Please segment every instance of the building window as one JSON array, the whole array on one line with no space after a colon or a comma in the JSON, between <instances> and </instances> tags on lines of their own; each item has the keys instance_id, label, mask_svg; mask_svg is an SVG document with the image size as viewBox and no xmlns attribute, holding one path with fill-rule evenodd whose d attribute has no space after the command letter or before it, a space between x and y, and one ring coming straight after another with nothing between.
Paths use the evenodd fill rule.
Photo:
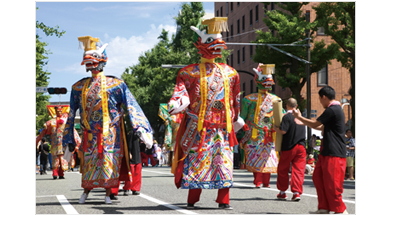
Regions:
<instances>
[{"instance_id":1,"label":"building window","mask_svg":"<svg viewBox=\"0 0 400 235\"><path fill-rule=\"evenodd\" d=\"M237 50L237 64L240 65L240 50Z\"/></svg>"},{"instance_id":2,"label":"building window","mask_svg":"<svg viewBox=\"0 0 400 235\"><path fill-rule=\"evenodd\" d=\"M242 18L242 30L244 33L245 29L245 15L243 15Z\"/></svg>"},{"instance_id":3,"label":"building window","mask_svg":"<svg viewBox=\"0 0 400 235\"><path fill-rule=\"evenodd\" d=\"M226 15L230 14L229 13L229 3L227 1L226 6L226 10L227 8Z\"/></svg>"},{"instance_id":4,"label":"building window","mask_svg":"<svg viewBox=\"0 0 400 235\"><path fill-rule=\"evenodd\" d=\"M218 9L216 13L217 17L219 16L219 12Z\"/></svg>"},{"instance_id":5,"label":"building window","mask_svg":"<svg viewBox=\"0 0 400 235\"><path fill-rule=\"evenodd\" d=\"M221 17L223 16L223 9L222 5L220 9Z\"/></svg>"},{"instance_id":6,"label":"building window","mask_svg":"<svg viewBox=\"0 0 400 235\"><path fill-rule=\"evenodd\" d=\"M237 6L240 6L240 2L237 2Z\"/></svg>"},{"instance_id":7,"label":"building window","mask_svg":"<svg viewBox=\"0 0 400 235\"><path fill-rule=\"evenodd\" d=\"M233 2L231 2L231 13L233 10Z\"/></svg>"},{"instance_id":8,"label":"building window","mask_svg":"<svg viewBox=\"0 0 400 235\"><path fill-rule=\"evenodd\" d=\"M250 80L250 94L254 93L253 92L253 80Z\"/></svg>"},{"instance_id":9,"label":"building window","mask_svg":"<svg viewBox=\"0 0 400 235\"><path fill-rule=\"evenodd\" d=\"M231 62L230 60L231 64L230 62L232 68L233 66L234 60L233 56L234 56L232 52L231 57Z\"/></svg>"},{"instance_id":10,"label":"building window","mask_svg":"<svg viewBox=\"0 0 400 235\"><path fill-rule=\"evenodd\" d=\"M230 29L231 33L231 39L233 39L233 24L231 24L231 31Z\"/></svg>"},{"instance_id":11,"label":"building window","mask_svg":"<svg viewBox=\"0 0 400 235\"><path fill-rule=\"evenodd\" d=\"M237 22L237 34L241 33L240 32L240 19L238 19Z\"/></svg>"},{"instance_id":12,"label":"building window","mask_svg":"<svg viewBox=\"0 0 400 235\"><path fill-rule=\"evenodd\" d=\"M249 13L250 21L250 26L252 26L253 20L253 12L254 11L250 10L250 15Z\"/></svg>"},{"instance_id":13,"label":"building window","mask_svg":"<svg viewBox=\"0 0 400 235\"><path fill-rule=\"evenodd\" d=\"M253 54L253 45L250 45L250 58L252 58Z\"/></svg>"},{"instance_id":14,"label":"building window","mask_svg":"<svg viewBox=\"0 0 400 235\"><path fill-rule=\"evenodd\" d=\"M318 35L325 35L324 31L324 27L318 27L317 34Z\"/></svg>"},{"instance_id":15,"label":"building window","mask_svg":"<svg viewBox=\"0 0 400 235\"><path fill-rule=\"evenodd\" d=\"M255 8L255 22L258 22L258 15L259 17L258 10L258 5L256 5Z\"/></svg>"},{"instance_id":16,"label":"building window","mask_svg":"<svg viewBox=\"0 0 400 235\"><path fill-rule=\"evenodd\" d=\"M327 86L328 84L328 64L326 64L326 66L317 73L317 86Z\"/></svg>"},{"instance_id":17,"label":"building window","mask_svg":"<svg viewBox=\"0 0 400 235\"><path fill-rule=\"evenodd\" d=\"M246 83L244 81L243 86L243 97L247 96L246 95L246 85L245 87Z\"/></svg>"},{"instance_id":18,"label":"building window","mask_svg":"<svg viewBox=\"0 0 400 235\"><path fill-rule=\"evenodd\" d=\"M230 42L229 41L229 31L227 31L227 34L226 41Z\"/></svg>"},{"instance_id":19,"label":"building window","mask_svg":"<svg viewBox=\"0 0 400 235\"><path fill-rule=\"evenodd\" d=\"M245 61L245 47L243 47L242 50L242 58L244 64Z\"/></svg>"},{"instance_id":20,"label":"building window","mask_svg":"<svg viewBox=\"0 0 400 235\"><path fill-rule=\"evenodd\" d=\"M272 2L271 5L271 11L275 10L274 9L274 2Z\"/></svg>"}]
</instances>

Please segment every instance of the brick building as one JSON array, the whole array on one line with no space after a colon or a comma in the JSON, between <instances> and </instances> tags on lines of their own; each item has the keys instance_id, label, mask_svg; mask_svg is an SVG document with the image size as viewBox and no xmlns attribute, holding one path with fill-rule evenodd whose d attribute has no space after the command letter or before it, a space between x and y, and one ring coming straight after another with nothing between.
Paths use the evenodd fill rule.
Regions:
<instances>
[{"instance_id":1,"label":"brick building","mask_svg":"<svg viewBox=\"0 0 400 235\"><path fill-rule=\"evenodd\" d=\"M255 30L261 30L265 32L269 30L263 21L266 16L265 11L270 11L276 9L277 5L272 3L265 8L263 2L215 2L214 7L214 11L216 17L228 17L228 26L229 32L223 32L222 35L225 42L239 42L243 43L248 42L255 41L257 35ZM321 115L324 110L319 102L318 96L318 92L321 87L328 85L334 88L336 92L336 100L340 101L344 98L350 100L350 96L348 92L351 85L349 71L341 66L340 62L332 59L331 64L317 73L312 73L310 78L311 80L311 98L312 120ZM257 68L257 64L252 59L252 55L255 54L255 46L227 45L228 50L232 50L227 63L239 72L241 83L241 90L244 91L244 96L258 91L254 80L254 75L253 68ZM283 88L276 84L272 91L284 100L290 98L291 92L289 88ZM316 13L311 7L320 4L317 2L311 2L302 8L303 11L310 10L310 21L313 22L316 17ZM332 40L330 37L323 34L323 29L315 36L317 41L323 39L328 45ZM351 110L349 105L344 105L343 109L345 114L346 122L351 118ZM302 98L307 98L306 84L301 91Z\"/></svg>"}]
</instances>

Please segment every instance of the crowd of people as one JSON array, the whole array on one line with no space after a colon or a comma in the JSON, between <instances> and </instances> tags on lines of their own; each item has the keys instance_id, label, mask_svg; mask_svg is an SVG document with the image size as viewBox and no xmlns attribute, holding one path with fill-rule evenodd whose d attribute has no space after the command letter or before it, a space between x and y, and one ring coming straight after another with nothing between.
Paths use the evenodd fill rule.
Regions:
<instances>
[{"instance_id":1,"label":"crowd of people","mask_svg":"<svg viewBox=\"0 0 400 235\"><path fill-rule=\"evenodd\" d=\"M323 214L328 213L347 214L342 198L343 184L347 168L350 180L354 179L355 142L350 130L345 132L344 115L339 102L335 100L335 90L329 86L322 87L318 93L320 102L325 110L315 121L302 117L295 98L288 99L284 110L279 106L280 98L269 92L274 82L272 78L275 66L260 64L254 71L258 92L246 96L240 101L240 79L236 70L224 63L215 63L214 59L221 56L221 49L227 49L220 32L227 29L226 17L216 17L199 22L196 26L189 27L194 31L194 43L201 55L201 63L188 65L179 71L174 91L167 106L169 115L182 115L174 146L159 145L153 138L153 131L147 118L123 80L103 73L108 57L105 49L108 44L100 44L99 39L88 36L77 38L85 50L82 63L91 76L81 79L72 86L68 113L60 106L54 106L56 116L45 124L35 142L43 165L50 154L54 179L64 179L64 171L74 164L74 157L64 159L69 156L79 156L83 193L78 203L84 204L93 188L102 188L106 190L105 203L110 204L117 199L120 183L124 182L124 195L140 195L142 167L170 165L176 188L188 189L187 209L193 209L199 200L203 189L217 189L217 201L219 209L231 210L229 190L233 185L233 169L244 168L253 174L255 188L270 187L271 173L277 173L278 200L286 200L289 187L293 195L291 201L301 201L305 173L311 174L318 196L318 209L312 213ZM305 126L322 131L323 140L315 139L314 148L318 154L306 153ZM81 115L82 134L78 135L73 123L78 109ZM133 129L126 134L125 111ZM46 134L51 137L51 146L46 141ZM46 166L42 166L40 172L46 175ZM277 141L278 136L282 137L281 142Z\"/></svg>"}]
</instances>

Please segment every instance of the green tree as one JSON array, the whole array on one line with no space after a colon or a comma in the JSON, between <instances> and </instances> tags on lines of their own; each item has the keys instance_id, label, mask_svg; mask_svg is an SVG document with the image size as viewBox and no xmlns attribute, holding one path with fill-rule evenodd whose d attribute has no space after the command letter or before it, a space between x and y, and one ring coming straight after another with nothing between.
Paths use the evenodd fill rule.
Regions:
<instances>
[{"instance_id":1,"label":"green tree","mask_svg":"<svg viewBox=\"0 0 400 235\"><path fill-rule=\"evenodd\" d=\"M47 55L52 53L45 48L48 44L42 41L38 34L38 31L43 31L46 36L51 36L56 35L54 36L61 37L66 31L60 31L58 26L52 27L48 27L42 22L36 21L36 30L37 28L36 35L36 87L45 87L50 83L48 82L49 78L50 72L44 70L44 66L48 63L47 59L48 59ZM46 105L48 105L50 96L42 93L36 93L36 134L39 134L39 129L43 128L43 124L48 120L48 114Z\"/></svg>"},{"instance_id":2,"label":"green tree","mask_svg":"<svg viewBox=\"0 0 400 235\"><path fill-rule=\"evenodd\" d=\"M339 46L336 59L341 62L342 66L349 70L351 78L351 88L348 90L351 97L350 103L352 111L352 115L351 119L353 124L351 129L354 135L355 131L355 2L324 2L313 8L317 12L316 21L319 27L324 27L324 33L332 37L337 45Z\"/></svg>"},{"instance_id":3,"label":"green tree","mask_svg":"<svg viewBox=\"0 0 400 235\"><path fill-rule=\"evenodd\" d=\"M281 44L288 44L298 42L297 44L306 44L306 41L301 41L306 39L306 30L310 30L311 40L314 46L310 49L311 57L310 73L318 72L321 69L334 58L338 49L338 45L334 44L326 45L324 40L319 41L315 41L315 36L313 36L317 29L317 24L314 22L306 22L305 15L301 8L309 3L306 2L286 2L285 4L277 3L282 10L265 11L267 16L264 20L265 25L270 29L267 32L257 31L258 35L256 39L256 43ZM306 64L282 53L266 46L256 46L256 53L253 58L255 62L267 64L275 64L275 77L279 86L290 88L293 97L298 100L300 110L304 110L306 102L301 95L301 90L306 83ZM306 47L301 47L288 46L286 47L278 47L283 50L305 60L307 60ZM266 7L270 3L265 3Z\"/></svg>"}]
</instances>

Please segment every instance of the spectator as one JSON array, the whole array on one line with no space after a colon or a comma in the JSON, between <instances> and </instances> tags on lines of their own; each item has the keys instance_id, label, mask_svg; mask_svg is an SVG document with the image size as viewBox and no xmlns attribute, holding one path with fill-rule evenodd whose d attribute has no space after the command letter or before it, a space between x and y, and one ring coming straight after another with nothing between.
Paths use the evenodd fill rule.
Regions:
<instances>
[{"instance_id":1,"label":"spectator","mask_svg":"<svg viewBox=\"0 0 400 235\"><path fill-rule=\"evenodd\" d=\"M347 180L354 180L354 174L353 176L354 170L355 151L355 140L352 136L352 131L349 129L347 129L346 132L346 150L347 167L347 171L349 175L346 179Z\"/></svg>"},{"instance_id":2,"label":"spectator","mask_svg":"<svg viewBox=\"0 0 400 235\"><path fill-rule=\"evenodd\" d=\"M47 166L47 161L50 150L50 146L45 138L42 138L41 144L39 148L40 156L40 175L47 174L46 170Z\"/></svg>"},{"instance_id":3,"label":"spectator","mask_svg":"<svg viewBox=\"0 0 400 235\"><path fill-rule=\"evenodd\" d=\"M315 161L314 156L313 154L309 154L307 159L305 173L311 175L312 175L315 167Z\"/></svg>"}]
</instances>

